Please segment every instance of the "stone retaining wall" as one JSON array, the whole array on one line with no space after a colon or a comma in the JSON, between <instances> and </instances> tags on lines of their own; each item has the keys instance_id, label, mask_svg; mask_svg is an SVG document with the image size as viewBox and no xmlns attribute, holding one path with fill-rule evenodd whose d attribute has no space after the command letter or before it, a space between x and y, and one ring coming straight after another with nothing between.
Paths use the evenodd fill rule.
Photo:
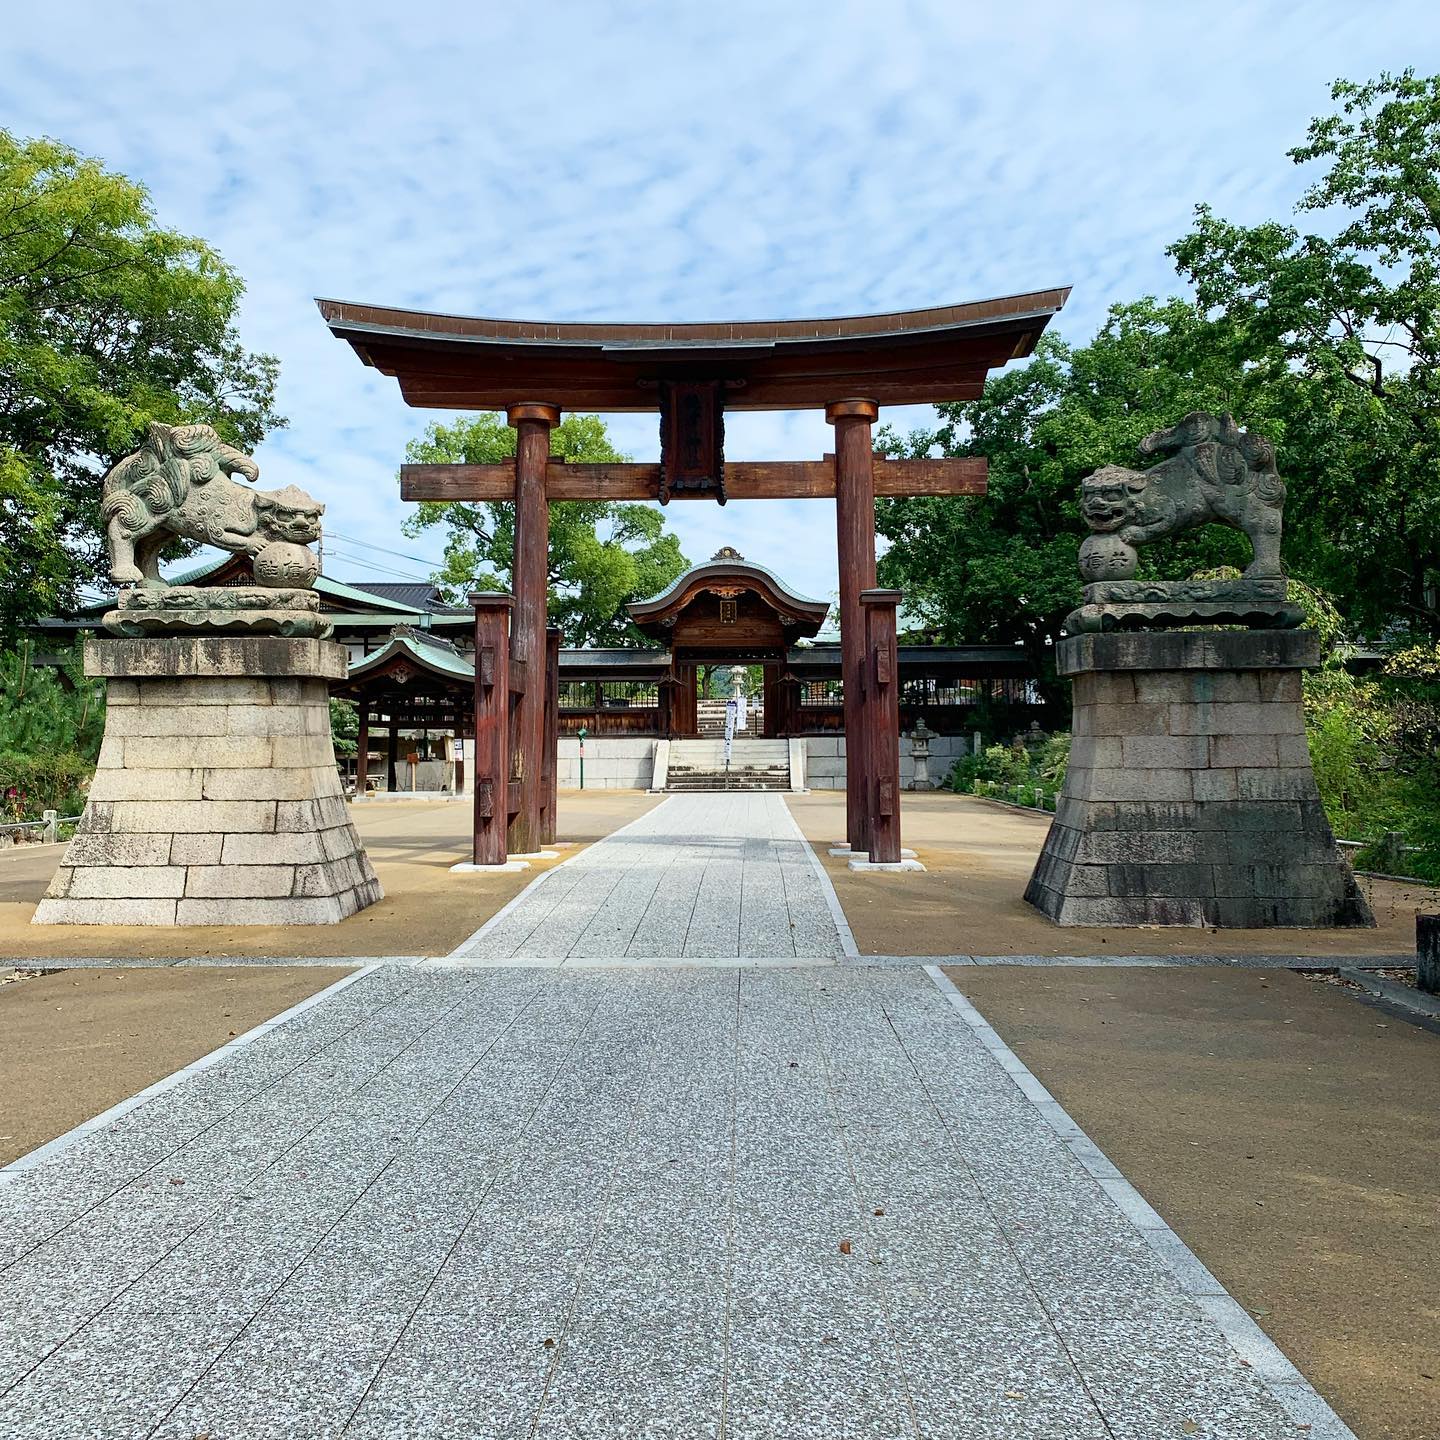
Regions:
<instances>
[{"instance_id":1,"label":"stone retaining wall","mask_svg":"<svg viewBox=\"0 0 1440 1440\"><path fill-rule=\"evenodd\" d=\"M846 780L845 740L842 735L819 737L805 737L807 788L818 790L845 790ZM936 735L930 740L929 777L932 788L940 788L956 760L970 753L970 739L965 736ZM913 790L914 770L910 736L903 734L900 739L901 790Z\"/></svg>"},{"instance_id":2,"label":"stone retaining wall","mask_svg":"<svg viewBox=\"0 0 1440 1440\"><path fill-rule=\"evenodd\" d=\"M650 789L652 780L656 740L652 738L587 737L585 744L585 788L590 789ZM579 787L579 739L572 736L560 736L558 742L558 789L574 789Z\"/></svg>"}]
</instances>

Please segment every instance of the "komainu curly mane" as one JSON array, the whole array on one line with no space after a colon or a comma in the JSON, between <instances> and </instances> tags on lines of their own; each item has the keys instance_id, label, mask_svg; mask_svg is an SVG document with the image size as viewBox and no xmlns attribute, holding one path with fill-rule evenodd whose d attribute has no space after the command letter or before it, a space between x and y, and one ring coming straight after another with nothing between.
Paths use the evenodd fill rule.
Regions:
<instances>
[{"instance_id":1,"label":"komainu curly mane","mask_svg":"<svg viewBox=\"0 0 1440 1440\"><path fill-rule=\"evenodd\" d=\"M178 536L253 555L275 538L303 544L318 538L323 507L293 486L279 492L253 492L235 483L235 475L253 483L259 476L259 467L251 457L226 443L211 426L203 424L171 425L153 422L140 448L117 463L104 478L102 502L113 580L118 584L160 585L159 555L172 538Z\"/></svg>"}]
</instances>

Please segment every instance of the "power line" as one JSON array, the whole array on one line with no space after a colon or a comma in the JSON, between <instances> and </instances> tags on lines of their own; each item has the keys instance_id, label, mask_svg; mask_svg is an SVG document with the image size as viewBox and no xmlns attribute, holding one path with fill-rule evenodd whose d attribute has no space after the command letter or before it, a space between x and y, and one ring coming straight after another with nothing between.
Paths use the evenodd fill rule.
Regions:
<instances>
[{"instance_id":1,"label":"power line","mask_svg":"<svg viewBox=\"0 0 1440 1440\"><path fill-rule=\"evenodd\" d=\"M443 568L440 562L387 548L332 530L327 534L349 545L355 545L398 558L409 560L432 567L437 570Z\"/></svg>"},{"instance_id":2,"label":"power line","mask_svg":"<svg viewBox=\"0 0 1440 1440\"><path fill-rule=\"evenodd\" d=\"M332 549L331 555L349 566L358 567L378 573L392 576L399 579L419 583L430 583L433 578L429 575L420 575L379 564L367 558L356 556L345 551Z\"/></svg>"}]
</instances>

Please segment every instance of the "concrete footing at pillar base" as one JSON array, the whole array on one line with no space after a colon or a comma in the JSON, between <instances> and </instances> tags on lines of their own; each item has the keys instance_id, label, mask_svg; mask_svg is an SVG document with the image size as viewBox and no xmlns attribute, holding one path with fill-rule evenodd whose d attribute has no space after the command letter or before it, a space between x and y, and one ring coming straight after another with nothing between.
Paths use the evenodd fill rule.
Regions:
<instances>
[{"instance_id":1,"label":"concrete footing at pillar base","mask_svg":"<svg viewBox=\"0 0 1440 1440\"><path fill-rule=\"evenodd\" d=\"M138 925L310 925L335 923L381 899L383 892L347 812L332 745L327 680L345 674L344 648L326 641L265 636L158 636L139 639L97 639L86 645L86 671L107 680L106 727L95 778L79 825L32 923Z\"/></svg>"},{"instance_id":2,"label":"concrete footing at pillar base","mask_svg":"<svg viewBox=\"0 0 1440 1440\"><path fill-rule=\"evenodd\" d=\"M1058 672L1073 679L1074 720L1070 765L1054 819L1024 898L1058 924L1082 926L1183 926L1231 928L1372 926L1374 917L1338 851L1315 784L1305 735L1301 693L1302 671L1319 665L1318 641L1311 631L1129 632L1079 635L1060 642Z\"/></svg>"}]
</instances>

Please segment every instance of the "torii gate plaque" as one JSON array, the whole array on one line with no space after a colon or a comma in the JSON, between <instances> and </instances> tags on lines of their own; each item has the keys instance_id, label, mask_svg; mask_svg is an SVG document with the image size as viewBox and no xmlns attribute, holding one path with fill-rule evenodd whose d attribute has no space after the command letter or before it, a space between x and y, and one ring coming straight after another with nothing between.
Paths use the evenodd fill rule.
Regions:
<instances>
[{"instance_id":1,"label":"torii gate plaque","mask_svg":"<svg viewBox=\"0 0 1440 1440\"><path fill-rule=\"evenodd\" d=\"M533 852L554 835L555 721L546 703L548 506L553 499L643 500L833 498L836 502L847 772L847 837L852 849L881 864L899 863L898 682L894 667L896 592L876 590L874 503L876 496L983 495L986 470L984 458L892 460L873 454L873 427L882 406L978 399L988 371L1029 353L1070 292L1056 289L986 301L874 316L725 324L559 324L451 316L326 300L317 302L328 325L364 362L397 379L405 400L418 407L504 411L518 434L515 460L494 465L408 465L401 468L402 497L411 500L513 500L517 510L508 685L477 686L477 704L510 709L484 718L490 729L503 722L509 743L490 750L508 757L506 774L475 776L476 796L506 807L508 854ZM836 433L836 452L815 462L725 462L724 410L823 408ZM563 411L660 412L662 464L567 464L549 453L549 434ZM475 863L498 863L497 814L478 815Z\"/></svg>"}]
</instances>

